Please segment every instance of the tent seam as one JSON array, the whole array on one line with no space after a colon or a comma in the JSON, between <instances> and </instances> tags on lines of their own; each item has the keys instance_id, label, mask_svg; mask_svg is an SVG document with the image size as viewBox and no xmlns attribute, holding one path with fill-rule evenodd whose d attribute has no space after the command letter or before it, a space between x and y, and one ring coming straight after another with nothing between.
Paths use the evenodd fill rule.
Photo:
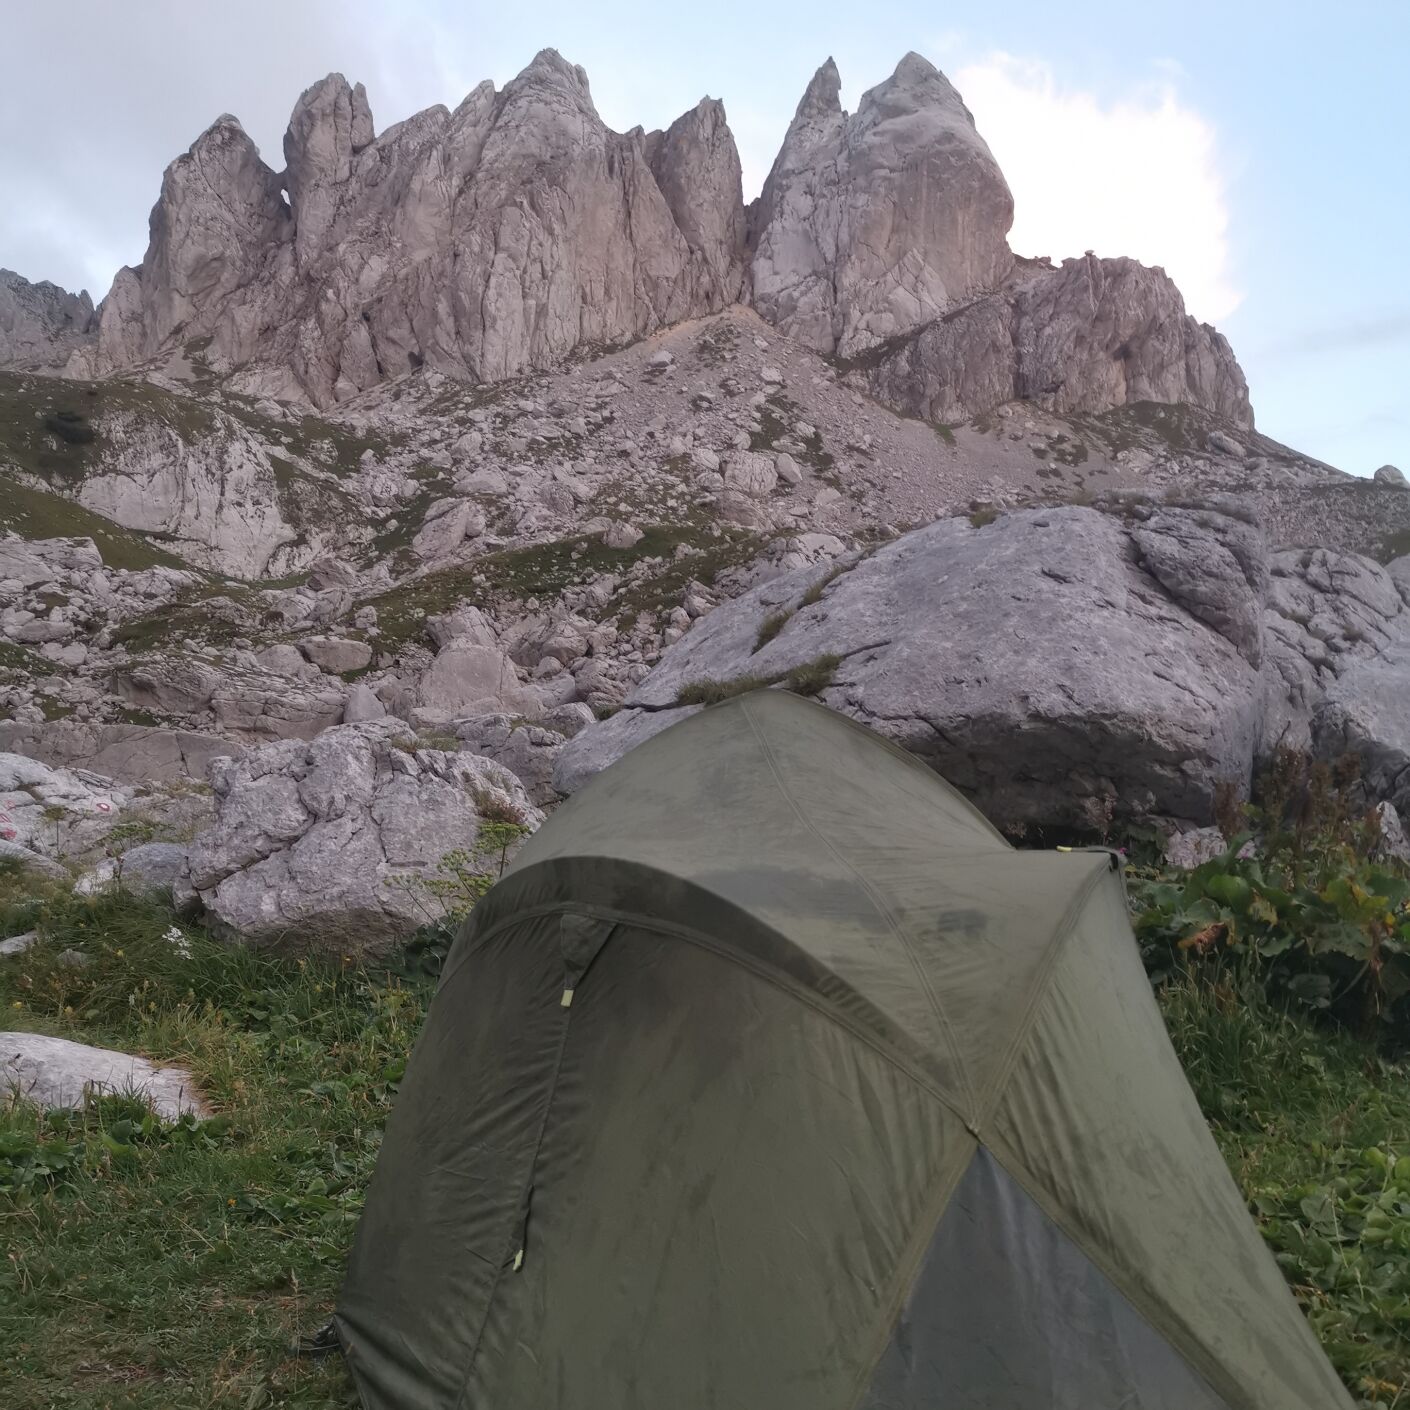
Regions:
<instances>
[{"instance_id":1,"label":"tent seam","mask_svg":"<svg viewBox=\"0 0 1410 1410\"><path fill-rule=\"evenodd\" d=\"M1103 877L1111 874L1104 856L1101 866L1093 871L1073 897L1054 930L1042 960L1034 975L1019 1021L990 1082L976 1119L977 1126L986 1127L1008 1082L1021 1051L1031 1034L1053 972L1093 892Z\"/></svg>"},{"instance_id":2,"label":"tent seam","mask_svg":"<svg viewBox=\"0 0 1410 1410\"><path fill-rule=\"evenodd\" d=\"M917 1221L917 1229L908 1241L892 1280L892 1286L872 1347L864 1361L847 1404L849 1410L858 1410L871 1385L878 1365L894 1333L896 1322L915 1283L919 1268L936 1235L956 1190L982 1144L972 1133L967 1133L966 1140L970 1148L965 1159L959 1160L936 1181L925 1203L923 1217Z\"/></svg>"},{"instance_id":3,"label":"tent seam","mask_svg":"<svg viewBox=\"0 0 1410 1410\"><path fill-rule=\"evenodd\" d=\"M562 1008L561 1013L563 1020L552 1071L547 1099L526 1172L521 1198L527 1195L533 1188L533 1180L560 1084L564 1056L572 1021L572 1008ZM455 1402L456 1410L460 1410L465 1404L473 1372L505 1272L507 1259L502 1259L487 1295L484 1313L466 1364L464 1378Z\"/></svg>"},{"instance_id":4,"label":"tent seam","mask_svg":"<svg viewBox=\"0 0 1410 1410\"><path fill-rule=\"evenodd\" d=\"M964 1119L972 1131L977 1117L977 1097L952 1028L937 995L917 957L910 940L889 909L880 900L873 885L852 863L802 809L784 782L769 744L751 712L749 699L742 700L742 711L760 747L778 790L800 822L855 879L901 945L942 1032L954 1068L960 1079L962 1098L972 1114Z\"/></svg>"},{"instance_id":5,"label":"tent seam","mask_svg":"<svg viewBox=\"0 0 1410 1410\"><path fill-rule=\"evenodd\" d=\"M813 991L770 966L761 964L741 952L712 942L707 936L690 928L651 916L588 903L560 901L516 911L475 937L472 949L490 941L503 931L531 918L565 911L640 926L648 932L667 935L690 944L727 963L734 964L797 1001L865 1045L884 1062L938 1102L970 1131L969 1120L959 1104L928 1074L865 1025L853 1022ZM456 975L463 971L463 965L457 965Z\"/></svg>"},{"instance_id":6,"label":"tent seam","mask_svg":"<svg viewBox=\"0 0 1410 1410\"><path fill-rule=\"evenodd\" d=\"M1231 1382L1222 1365L1188 1337L1181 1325L1167 1330L1157 1316L1162 1309L1145 1291L1131 1286L1126 1275L1102 1249L1092 1246L1043 1188L1003 1138L987 1137L982 1142L1003 1169L1080 1252L1092 1262L1156 1335L1165 1340L1228 1406L1230 1410L1257 1410L1257 1406L1245 1398L1239 1385Z\"/></svg>"}]
</instances>

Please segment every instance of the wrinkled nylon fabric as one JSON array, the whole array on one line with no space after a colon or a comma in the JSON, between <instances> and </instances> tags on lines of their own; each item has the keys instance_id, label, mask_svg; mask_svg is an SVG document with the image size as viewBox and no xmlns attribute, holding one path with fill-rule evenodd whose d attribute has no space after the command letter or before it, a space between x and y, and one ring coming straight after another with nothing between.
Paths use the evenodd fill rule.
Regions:
<instances>
[{"instance_id":1,"label":"wrinkled nylon fabric","mask_svg":"<svg viewBox=\"0 0 1410 1410\"><path fill-rule=\"evenodd\" d=\"M472 975L441 989L417 1045L385 1133L339 1305L339 1337L367 1404L413 1410L449 1406L458 1393L494 1288L514 1255L534 1154L551 1099L559 1054L572 1010L562 1008L563 971L559 917L546 915L487 944Z\"/></svg>"},{"instance_id":2,"label":"wrinkled nylon fabric","mask_svg":"<svg viewBox=\"0 0 1410 1410\"><path fill-rule=\"evenodd\" d=\"M1238 1410L1327 1410L1352 1404L1301 1313L1248 1212L1188 1085L1167 1035L1131 935L1122 890L1116 878L1098 889L1063 947L986 1139L1001 1163L1219 1393Z\"/></svg>"},{"instance_id":3,"label":"wrinkled nylon fabric","mask_svg":"<svg viewBox=\"0 0 1410 1410\"><path fill-rule=\"evenodd\" d=\"M1256 1233L1185 1083L1142 971L1119 884L1104 856L1016 853L943 781L852 723L789 695L769 691L703 712L630 753L553 815L475 912L453 950L389 1125L340 1302L339 1327L366 1410L795 1410L858 1410L955 1186L982 1137L1030 1200L1232 1410L1322 1410L1350 1405Z\"/></svg>"},{"instance_id":4,"label":"wrinkled nylon fabric","mask_svg":"<svg viewBox=\"0 0 1410 1410\"><path fill-rule=\"evenodd\" d=\"M886 1030L882 1037L907 1046L957 1108L971 1118L1022 1015L1013 997L1026 992L1063 917L1107 859L1089 854L1017 852L931 771L844 718L783 693L770 690L695 716L641 745L571 798L522 850L505 881L546 862L579 858L628 862L686 882L737 907L774 938L764 943L803 952L836 989L846 989ZM695 925L699 902L692 899L674 918Z\"/></svg>"},{"instance_id":5,"label":"wrinkled nylon fabric","mask_svg":"<svg viewBox=\"0 0 1410 1410\"><path fill-rule=\"evenodd\" d=\"M372 1407L553 1407L557 1410L655 1410L663 1405L718 1410L847 1410L869 1375L897 1299L907 1256L933 1228L935 1190L959 1177L975 1146L960 1122L924 1089L823 1012L711 951L630 926L617 926L563 1010L550 925L537 921L485 944L439 994L401 1093L396 1115L435 1103L436 1129L401 1118L385 1140L404 1144L406 1158L379 1163L339 1315L365 1405ZM524 967L536 981L517 987L518 1017L541 1038L565 1034L557 1070L546 1076L545 1042L525 1042L513 1066L537 1095L503 1147L486 1156L484 1130L504 1117L502 1083L492 1054L443 1048L439 1030L494 1030L507 991L493 977L505 967ZM464 1172L491 1158L500 1162L506 1194L488 1200L468 1179L449 1187L438 1171ZM491 1254L486 1270L452 1220L478 1227ZM535 1144L533 1118L551 1087L547 1120ZM521 1239L515 1219L523 1191L532 1190ZM438 1213L437 1237L418 1236L417 1223ZM386 1299L397 1302L395 1338L384 1320ZM479 1060L457 1076L439 1064ZM522 1243L522 1266L508 1266Z\"/></svg>"},{"instance_id":6,"label":"wrinkled nylon fabric","mask_svg":"<svg viewBox=\"0 0 1410 1410\"><path fill-rule=\"evenodd\" d=\"M937 1410L948 1405L976 1410L1230 1410L1099 1271L981 1147L955 1191L860 1410Z\"/></svg>"}]
</instances>

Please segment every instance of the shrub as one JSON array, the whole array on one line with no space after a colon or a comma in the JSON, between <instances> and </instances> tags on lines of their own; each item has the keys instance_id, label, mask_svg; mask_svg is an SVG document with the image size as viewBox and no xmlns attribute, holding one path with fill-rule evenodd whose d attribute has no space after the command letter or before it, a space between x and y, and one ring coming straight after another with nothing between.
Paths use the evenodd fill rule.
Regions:
<instances>
[{"instance_id":1,"label":"shrub","mask_svg":"<svg viewBox=\"0 0 1410 1410\"><path fill-rule=\"evenodd\" d=\"M91 443L95 438L95 432L85 417L80 414L67 409L61 409L46 417L44 423L45 429L68 444L79 445Z\"/></svg>"},{"instance_id":2,"label":"shrub","mask_svg":"<svg viewBox=\"0 0 1410 1410\"><path fill-rule=\"evenodd\" d=\"M1358 810L1355 768L1347 763L1335 768L1283 750L1260 781L1259 804L1241 809L1252 829L1236 835L1223 853L1186 873L1134 869L1130 877L1136 930L1148 966L1158 982L1178 973L1226 974L1256 981L1274 999L1319 1012L1401 1047L1410 1042L1410 866L1377 856L1375 821Z\"/></svg>"},{"instance_id":3,"label":"shrub","mask_svg":"<svg viewBox=\"0 0 1410 1410\"><path fill-rule=\"evenodd\" d=\"M779 634L794 614L790 608L771 613L760 625L757 635L754 648L755 652L759 651Z\"/></svg>"}]
</instances>

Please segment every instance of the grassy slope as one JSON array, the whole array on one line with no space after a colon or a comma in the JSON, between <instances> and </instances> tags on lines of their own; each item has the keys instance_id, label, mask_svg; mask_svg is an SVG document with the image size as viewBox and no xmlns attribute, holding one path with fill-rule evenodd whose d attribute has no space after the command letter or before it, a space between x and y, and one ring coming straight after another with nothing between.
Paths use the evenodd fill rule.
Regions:
<instances>
[{"instance_id":1,"label":"grassy slope","mask_svg":"<svg viewBox=\"0 0 1410 1410\"><path fill-rule=\"evenodd\" d=\"M173 919L161 909L122 898L54 901L41 917L19 882L0 874L0 934L43 922L51 937L42 951L0 965L0 996L10 1025L118 1045L191 1064L224 1115L213 1127L143 1135L115 1103L57 1132L24 1109L0 1115L0 1183L24 1184L36 1143L69 1169L0 1197L0 1240L10 1253L0 1270L0 1404L112 1410L287 1406L330 1410L353 1403L341 1363L293 1360L287 1344L327 1319L397 1077L430 995L427 981L272 959L216 945L188 927L189 959L161 938ZM1410 1075L1370 1059L1365 1051L1211 990L1176 989L1165 996L1171 1030L1223 1149L1330 1352L1366 1406L1405 1405L1395 1390L1410 1378L1405 1331L1410 1322ZM82 971L57 964L56 950L77 942L94 958ZM1387 1205L1380 1223L1366 1214L1376 1199Z\"/></svg>"}]
</instances>

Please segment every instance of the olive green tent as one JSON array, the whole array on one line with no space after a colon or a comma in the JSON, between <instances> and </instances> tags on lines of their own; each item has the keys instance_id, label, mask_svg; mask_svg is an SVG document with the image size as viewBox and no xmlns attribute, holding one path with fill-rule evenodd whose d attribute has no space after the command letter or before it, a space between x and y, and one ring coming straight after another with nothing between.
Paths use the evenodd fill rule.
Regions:
<instances>
[{"instance_id":1,"label":"olive green tent","mask_svg":"<svg viewBox=\"0 0 1410 1410\"><path fill-rule=\"evenodd\" d=\"M1107 854L1019 852L930 770L846 719L782 692L739 697L660 733L595 779L549 820L475 912L455 945L389 1124L335 1320L364 1405L377 1410L1295 1410L1351 1406L1245 1210L1168 1043L1129 928L1121 879Z\"/></svg>"}]
</instances>

